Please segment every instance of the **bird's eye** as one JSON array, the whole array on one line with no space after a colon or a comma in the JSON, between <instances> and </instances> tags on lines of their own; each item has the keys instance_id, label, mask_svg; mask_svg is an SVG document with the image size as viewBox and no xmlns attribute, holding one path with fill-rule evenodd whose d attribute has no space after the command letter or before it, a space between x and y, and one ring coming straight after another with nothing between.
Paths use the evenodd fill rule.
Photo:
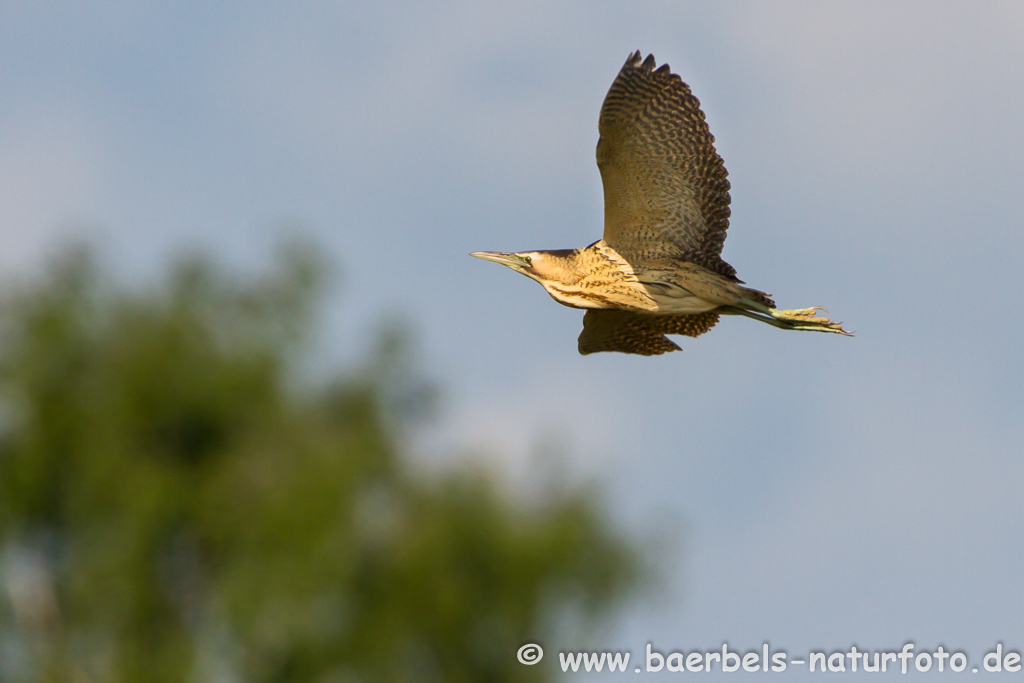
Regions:
<instances>
[{"instance_id":1,"label":"bird's eye","mask_svg":"<svg viewBox=\"0 0 1024 683\"><path fill-rule=\"evenodd\" d=\"M532 260L530 256L526 256L525 259L525 261L528 266L532 266Z\"/></svg>"}]
</instances>

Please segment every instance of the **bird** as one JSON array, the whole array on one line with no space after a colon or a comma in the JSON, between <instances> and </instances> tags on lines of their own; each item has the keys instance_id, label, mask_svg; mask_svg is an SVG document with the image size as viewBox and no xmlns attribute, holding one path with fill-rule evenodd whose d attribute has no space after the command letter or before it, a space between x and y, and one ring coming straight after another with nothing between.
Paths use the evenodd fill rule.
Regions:
<instances>
[{"instance_id":1,"label":"bird","mask_svg":"<svg viewBox=\"0 0 1024 683\"><path fill-rule=\"evenodd\" d=\"M820 306L779 311L769 293L744 286L735 269L720 257L730 219L730 185L722 158L718 154L698 98L668 64L658 67L654 56L631 53L612 84L601 107L596 155L604 192L604 225L602 238L584 248L515 252L472 252L471 256L501 264L540 283L554 300L566 306L585 310L578 353L617 352L650 356L681 350L667 335L700 336L712 328L722 315L741 315L784 329L824 332L852 336Z\"/></svg>"}]
</instances>

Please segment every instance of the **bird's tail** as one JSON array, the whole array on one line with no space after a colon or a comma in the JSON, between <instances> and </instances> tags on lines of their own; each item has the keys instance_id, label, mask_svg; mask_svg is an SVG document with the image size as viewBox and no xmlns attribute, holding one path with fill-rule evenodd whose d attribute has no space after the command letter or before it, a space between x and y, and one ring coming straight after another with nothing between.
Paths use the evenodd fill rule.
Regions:
<instances>
[{"instance_id":1,"label":"bird's tail","mask_svg":"<svg viewBox=\"0 0 1024 683\"><path fill-rule=\"evenodd\" d=\"M740 287L744 298L749 300L749 301L757 303L770 309L774 309L776 305L770 294L752 288L744 287Z\"/></svg>"}]
</instances>

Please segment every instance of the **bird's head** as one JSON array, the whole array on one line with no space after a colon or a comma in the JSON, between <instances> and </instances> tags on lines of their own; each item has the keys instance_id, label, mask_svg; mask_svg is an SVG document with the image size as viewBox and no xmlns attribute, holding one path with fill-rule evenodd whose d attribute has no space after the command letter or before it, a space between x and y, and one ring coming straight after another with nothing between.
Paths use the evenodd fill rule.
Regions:
<instances>
[{"instance_id":1,"label":"bird's head","mask_svg":"<svg viewBox=\"0 0 1024 683\"><path fill-rule=\"evenodd\" d=\"M531 278L543 284L549 282L569 283L575 277L574 269L571 260L578 250L549 250L538 251L507 253L503 252L475 252L469 255L504 265Z\"/></svg>"}]
</instances>

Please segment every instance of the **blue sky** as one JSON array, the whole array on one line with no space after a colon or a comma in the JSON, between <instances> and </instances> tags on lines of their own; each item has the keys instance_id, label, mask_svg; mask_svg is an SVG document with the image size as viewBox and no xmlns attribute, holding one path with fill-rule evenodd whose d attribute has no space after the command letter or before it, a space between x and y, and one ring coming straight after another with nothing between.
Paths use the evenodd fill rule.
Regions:
<instances>
[{"instance_id":1,"label":"blue sky","mask_svg":"<svg viewBox=\"0 0 1024 683\"><path fill-rule=\"evenodd\" d=\"M443 383L447 399L440 423L417 444L425 460L449 449L493 461L523 490L552 440L565 446L568 471L604 481L612 515L638 534L664 533L665 599L627 609L592 646L675 649L756 648L766 639L795 654L812 648L894 650L907 641L965 649L975 664L996 641L1024 648L1023 318L1014 297L1024 289L1024 6L1014 2L652 2L567 3L93 3L89 10L50 3L0 6L0 264L6 274L30 272L72 238L91 240L127 278L155 279L168 256L199 246L244 269L264 264L281 234L297 228L315 237L341 266L340 285L328 301L321 353L324 363L345 364L365 352L373 324L391 314L408 314L419 334L422 366ZM652 359L575 353L581 314L554 304L535 283L468 255L469 251L582 247L601 235L601 186L594 158L598 108L613 77L634 48L671 64L700 98L732 180L733 216L724 256L750 285L773 292L782 307L824 305L858 337L789 333L732 317L678 353Z\"/></svg>"}]
</instances>

